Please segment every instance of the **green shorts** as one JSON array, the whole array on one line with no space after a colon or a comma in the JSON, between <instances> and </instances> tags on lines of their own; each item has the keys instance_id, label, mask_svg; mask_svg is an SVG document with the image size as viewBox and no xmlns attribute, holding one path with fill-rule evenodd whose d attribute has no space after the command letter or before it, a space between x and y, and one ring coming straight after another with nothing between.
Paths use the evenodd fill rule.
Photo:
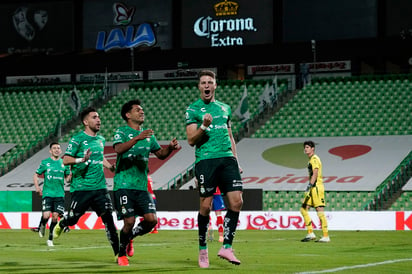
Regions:
<instances>
[{"instance_id":1,"label":"green shorts","mask_svg":"<svg viewBox=\"0 0 412 274\"><path fill-rule=\"evenodd\" d=\"M78 214L83 215L90 207L99 216L106 212L111 213L113 212L113 207L111 199L107 189L98 189L100 190L80 191L75 191L71 193L70 213Z\"/></svg>"},{"instance_id":2,"label":"green shorts","mask_svg":"<svg viewBox=\"0 0 412 274\"><path fill-rule=\"evenodd\" d=\"M238 191L243 191L243 185L237 161L235 157L225 157L221 158L209 159L202 160L195 164L195 175L198 182L199 188L198 186L200 197L209 197L215 193L217 185L219 187L222 194L226 194L227 192Z\"/></svg>"},{"instance_id":3,"label":"green shorts","mask_svg":"<svg viewBox=\"0 0 412 274\"><path fill-rule=\"evenodd\" d=\"M53 212L57 212L61 217L64 213L65 207L65 202L63 197L43 197L42 200L42 212L49 212L47 211Z\"/></svg>"},{"instance_id":4,"label":"green shorts","mask_svg":"<svg viewBox=\"0 0 412 274\"><path fill-rule=\"evenodd\" d=\"M151 213L156 214L156 208L155 203L151 195L148 191L127 189L119 189L114 191L115 207L118 220L122 220L126 217L139 216L143 216L144 214Z\"/></svg>"}]
</instances>

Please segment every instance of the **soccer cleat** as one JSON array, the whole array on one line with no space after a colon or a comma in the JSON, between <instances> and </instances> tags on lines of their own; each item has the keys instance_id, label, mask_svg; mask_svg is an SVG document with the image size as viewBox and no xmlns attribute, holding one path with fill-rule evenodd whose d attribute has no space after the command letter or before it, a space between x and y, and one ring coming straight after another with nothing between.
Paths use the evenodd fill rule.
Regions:
<instances>
[{"instance_id":1,"label":"soccer cleat","mask_svg":"<svg viewBox=\"0 0 412 274\"><path fill-rule=\"evenodd\" d=\"M31 228L29 229L33 232L39 232L39 228L37 227L33 228Z\"/></svg>"},{"instance_id":2,"label":"soccer cleat","mask_svg":"<svg viewBox=\"0 0 412 274\"><path fill-rule=\"evenodd\" d=\"M64 229L61 227L60 226L61 219L56 225L53 230L53 238L55 239L59 237L63 231Z\"/></svg>"},{"instance_id":3,"label":"soccer cleat","mask_svg":"<svg viewBox=\"0 0 412 274\"><path fill-rule=\"evenodd\" d=\"M41 224L38 231L40 237L43 238L45 234L45 227L46 229L45 225Z\"/></svg>"},{"instance_id":4,"label":"soccer cleat","mask_svg":"<svg viewBox=\"0 0 412 274\"><path fill-rule=\"evenodd\" d=\"M305 238L302 239L301 242L308 242L316 239L316 235L312 232L313 233L308 233Z\"/></svg>"},{"instance_id":5,"label":"soccer cleat","mask_svg":"<svg viewBox=\"0 0 412 274\"><path fill-rule=\"evenodd\" d=\"M128 256L120 256L122 257L118 257L117 261L119 266L129 266L129 261L127 257Z\"/></svg>"},{"instance_id":6,"label":"soccer cleat","mask_svg":"<svg viewBox=\"0 0 412 274\"><path fill-rule=\"evenodd\" d=\"M330 239L328 235L327 237L323 237L317 241L315 242L326 243L330 242Z\"/></svg>"},{"instance_id":7,"label":"soccer cleat","mask_svg":"<svg viewBox=\"0 0 412 274\"><path fill-rule=\"evenodd\" d=\"M132 257L134 254L133 240L130 240L130 241L126 248L126 254L130 257Z\"/></svg>"},{"instance_id":8,"label":"soccer cleat","mask_svg":"<svg viewBox=\"0 0 412 274\"><path fill-rule=\"evenodd\" d=\"M54 245L52 240L47 240L47 244L49 247L53 247Z\"/></svg>"},{"instance_id":9,"label":"soccer cleat","mask_svg":"<svg viewBox=\"0 0 412 274\"><path fill-rule=\"evenodd\" d=\"M238 265L240 265L241 262L235 257L234 253L232 248L225 248L222 246L223 247L219 250L218 255L219 257L228 261L233 264Z\"/></svg>"},{"instance_id":10,"label":"soccer cleat","mask_svg":"<svg viewBox=\"0 0 412 274\"><path fill-rule=\"evenodd\" d=\"M198 260L200 269L201 268L207 268L209 267L208 250L206 249L203 249L199 250L199 258Z\"/></svg>"},{"instance_id":11,"label":"soccer cleat","mask_svg":"<svg viewBox=\"0 0 412 274\"><path fill-rule=\"evenodd\" d=\"M70 232L70 228L67 226L68 227L64 227L63 230L64 233L69 233Z\"/></svg>"},{"instance_id":12,"label":"soccer cleat","mask_svg":"<svg viewBox=\"0 0 412 274\"><path fill-rule=\"evenodd\" d=\"M219 236L219 242L223 242L224 240L223 236Z\"/></svg>"}]
</instances>

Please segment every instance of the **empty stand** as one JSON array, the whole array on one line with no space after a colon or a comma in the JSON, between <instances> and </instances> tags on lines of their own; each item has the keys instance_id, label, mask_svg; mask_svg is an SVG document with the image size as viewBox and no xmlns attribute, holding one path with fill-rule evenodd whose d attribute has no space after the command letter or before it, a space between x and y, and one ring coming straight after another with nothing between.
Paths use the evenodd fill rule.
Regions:
<instances>
[{"instance_id":1,"label":"empty stand","mask_svg":"<svg viewBox=\"0 0 412 274\"><path fill-rule=\"evenodd\" d=\"M33 87L13 87L1 89L0 98L0 118L2 122L0 133L0 143L12 143L16 145L13 149L0 156L0 174L3 174L15 166L19 164L36 150L43 146L47 145L45 141L56 134L58 129L59 113L61 113L60 123L63 125L77 115L68 104L69 92L74 86L37 86ZM79 86L79 94L82 107L87 106L91 100L100 96L99 90L93 93L94 88L89 86Z\"/></svg>"}]
</instances>

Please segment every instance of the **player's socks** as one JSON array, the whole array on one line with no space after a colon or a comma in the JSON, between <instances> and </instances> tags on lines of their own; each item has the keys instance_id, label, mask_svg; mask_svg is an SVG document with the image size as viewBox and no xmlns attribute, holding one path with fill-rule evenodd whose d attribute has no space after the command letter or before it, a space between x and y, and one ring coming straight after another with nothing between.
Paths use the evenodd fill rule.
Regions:
<instances>
[{"instance_id":1,"label":"player's socks","mask_svg":"<svg viewBox=\"0 0 412 274\"><path fill-rule=\"evenodd\" d=\"M211 217L209 216L208 234L208 239L209 241L213 241L214 239L214 235L213 226L211 221Z\"/></svg>"},{"instance_id":2,"label":"player's socks","mask_svg":"<svg viewBox=\"0 0 412 274\"><path fill-rule=\"evenodd\" d=\"M209 216L204 216L199 213L198 214L198 228L199 246L202 247L206 247L207 245L207 233L209 221Z\"/></svg>"},{"instance_id":3,"label":"player's socks","mask_svg":"<svg viewBox=\"0 0 412 274\"><path fill-rule=\"evenodd\" d=\"M217 216L217 221L216 223L218 227L219 238L219 242L223 242L224 238L223 240L223 233L224 229L223 224L223 216Z\"/></svg>"},{"instance_id":4,"label":"player's socks","mask_svg":"<svg viewBox=\"0 0 412 274\"><path fill-rule=\"evenodd\" d=\"M308 232L308 234L314 233L313 232L313 230L312 221L308 212L308 210L302 207L301 206L300 211L301 215L303 216L305 225Z\"/></svg>"},{"instance_id":5,"label":"player's socks","mask_svg":"<svg viewBox=\"0 0 412 274\"><path fill-rule=\"evenodd\" d=\"M126 234L123 230L120 230L120 240L119 253L119 257L126 256L126 249L128 244L129 244L131 236L130 233Z\"/></svg>"},{"instance_id":6,"label":"player's socks","mask_svg":"<svg viewBox=\"0 0 412 274\"><path fill-rule=\"evenodd\" d=\"M50 230L49 235L49 240L51 240L52 242L53 238L53 232L54 228L57 224L57 221L52 221L50 225L49 232Z\"/></svg>"},{"instance_id":7,"label":"player's socks","mask_svg":"<svg viewBox=\"0 0 412 274\"><path fill-rule=\"evenodd\" d=\"M114 223L112 214L109 212L105 212L101 217L102 220L105 226L106 230L107 239L108 239L112 247L113 251L115 255L118 254L119 250L119 237L117 233L117 230Z\"/></svg>"},{"instance_id":8,"label":"player's socks","mask_svg":"<svg viewBox=\"0 0 412 274\"><path fill-rule=\"evenodd\" d=\"M216 223L218 228L218 232L221 233L223 233L223 216L217 216L217 220Z\"/></svg>"},{"instance_id":9,"label":"player's socks","mask_svg":"<svg viewBox=\"0 0 412 274\"><path fill-rule=\"evenodd\" d=\"M45 231L48 219L47 218L43 218L42 216L40 223L39 230L39 235L40 237L44 237L45 233Z\"/></svg>"},{"instance_id":10,"label":"player's socks","mask_svg":"<svg viewBox=\"0 0 412 274\"><path fill-rule=\"evenodd\" d=\"M231 210L228 210L224 219L224 225L225 223L224 230L224 239L223 244L226 245L232 245L233 240L238 222L239 216L239 212L235 212Z\"/></svg>"},{"instance_id":11,"label":"player's socks","mask_svg":"<svg viewBox=\"0 0 412 274\"><path fill-rule=\"evenodd\" d=\"M323 234L323 237L328 237L328 226L326 217L324 212L317 212L317 214L320 220Z\"/></svg>"}]
</instances>

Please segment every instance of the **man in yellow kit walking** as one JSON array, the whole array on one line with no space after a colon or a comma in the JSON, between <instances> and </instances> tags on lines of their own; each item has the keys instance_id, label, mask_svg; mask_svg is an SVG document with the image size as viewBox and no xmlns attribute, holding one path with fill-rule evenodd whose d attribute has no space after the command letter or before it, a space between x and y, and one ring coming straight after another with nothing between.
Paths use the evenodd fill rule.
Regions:
<instances>
[{"instance_id":1,"label":"man in yellow kit walking","mask_svg":"<svg viewBox=\"0 0 412 274\"><path fill-rule=\"evenodd\" d=\"M322 164L320 159L315 153L315 143L312 141L304 141L304 152L309 158L308 168L309 176L309 183L305 191L304 199L300 211L304 219L305 225L307 229L308 233L301 241L306 242L317 239L313 231L312 221L309 215L309 208L314 207L320 220L323 234L323 237L316 242L326 243L331 241L328 234L328 226L326 217L324 212L325 202L324 187L323 183L322 170Z\"/></svg>"}]
</instances>

